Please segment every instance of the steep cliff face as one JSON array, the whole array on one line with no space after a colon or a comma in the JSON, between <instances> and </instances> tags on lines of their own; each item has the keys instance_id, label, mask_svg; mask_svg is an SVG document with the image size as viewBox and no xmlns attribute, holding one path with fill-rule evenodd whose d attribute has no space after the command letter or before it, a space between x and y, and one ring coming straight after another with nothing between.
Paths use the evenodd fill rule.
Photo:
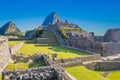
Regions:
<instances>
[{"instance_id":1,"label":"steep cliff face","mask_svg":"<svg viewBox=\"0 0 120 80\"><path fill-rule=\"evenodd\" d=\"M115 28L117 29L109 29L104 36L104 41L109 42L120 42L120 28Z\"/></svg>"},{"instance_id":2,"label":"steep cliff face","mask_svg":"<svg viewBox=\"0 0 120 80\"><path fill-rule=\"evenodd\" d=\"M56 21L60 21L60 19L57 13L55 12L53 12L49 14L45 19L42 25L44 26L53 25L56 23L58 22Z\"/></svg>"},{"instance_id":3,"label":"steep cliff face","mask_svg":"<svg viewBox=\"0 0 120 80\"><path fill-rule=\"evenodd\" d=\"M22 33L13 22L9 21L11 22L6 23L5 25L0 28L0 34L3 35L18 36L21 36L22 34Z\"/></svg>"}]
</instances>

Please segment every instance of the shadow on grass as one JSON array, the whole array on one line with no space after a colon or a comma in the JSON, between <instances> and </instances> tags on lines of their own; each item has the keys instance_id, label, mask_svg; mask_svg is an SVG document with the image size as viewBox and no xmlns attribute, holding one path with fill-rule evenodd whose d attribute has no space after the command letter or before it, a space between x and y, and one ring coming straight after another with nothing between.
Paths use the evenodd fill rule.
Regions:
<instances>
[{"instance_id":1,"label":"shadow on grass","mask_svg":"<svg viewBox=\"0 0 120 80\"><path fill-rule=\"evenodd\" d=\"M45 65L44 61L39 61L41 62L33 62L29 64L29 68L36 67L38 67L45 66Z\"/></svg>"}]
</instances>

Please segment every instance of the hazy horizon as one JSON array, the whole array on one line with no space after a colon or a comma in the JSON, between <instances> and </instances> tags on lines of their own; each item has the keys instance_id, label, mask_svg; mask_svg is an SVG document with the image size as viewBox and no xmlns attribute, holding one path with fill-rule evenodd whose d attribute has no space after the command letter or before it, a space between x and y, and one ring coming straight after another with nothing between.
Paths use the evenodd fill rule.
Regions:
<instances>
[{"instance_id":1,"label":"hazy horizon","mask_svg":"<svg viewBox=\"0 0 120 80\"><path fill-rule=\"evenodd\" d=\"M14 0L1 0L0 3L0 12L1 10L0 17L0 27L1 27L6 23L9 21L10 21L14 22L21 31L32 30L30 29L36 28L40 25L41 25L45 18L48 14L54 11L57 12L60 17L61 20L64 21L66 19L71 23L77 24L78 25L85 30L89 32L95 32L96 35L104 35L108 28L120 28L120 8L120 4L119 6L120 1L116 0L105 0L107 1L101 0L83 0L85 1L79 0L62 0L58 1L48 0L22 0L18 1Z\"/></svg>"}]
</instances>

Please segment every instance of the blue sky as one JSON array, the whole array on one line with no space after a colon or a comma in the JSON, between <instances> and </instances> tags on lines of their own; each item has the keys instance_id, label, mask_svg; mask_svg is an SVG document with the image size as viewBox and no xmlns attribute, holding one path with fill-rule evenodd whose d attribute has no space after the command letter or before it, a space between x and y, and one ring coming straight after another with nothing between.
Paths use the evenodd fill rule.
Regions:
<instances>
[{"instance_id":1,"label":"blue sky","mask_svg":"<svg viewBox=\"0 0 120 80\"><path fill-rule=\"evenodd\" d=\"M63 20L67 19L70 22L77 24L81 27L87 31L91 32L91 31L98 35L104 35L107 29L112 28L120 28L120 0L0 0L0 27L4 25L5 23L9 21L13 21L22 31L29 30L35 28L36 28L40 25L41 25L44 19L49 13L54 11L58 13L61 19Z\"/></svg>"}]
</instances>

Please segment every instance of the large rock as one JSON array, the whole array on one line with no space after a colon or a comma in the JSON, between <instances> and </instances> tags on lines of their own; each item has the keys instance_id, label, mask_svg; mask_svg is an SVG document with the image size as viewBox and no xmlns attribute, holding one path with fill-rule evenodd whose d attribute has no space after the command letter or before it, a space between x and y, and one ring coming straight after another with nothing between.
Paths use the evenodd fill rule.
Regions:
<instances>
[{"instance_id":1,"label":"large rock","mask_svg":"<svg viewBox=\"0 0 120 80\"><path fill-rule=\"evenodd\" d=\"M117 29L109 29L104 36L104 41L107 42L120 42L120 28L115 28Z\"/></svg>"},{"instance_id":2,"label":"large rock","mask_svg":"<svg viewBox=\"0 0 120 80\"><path fill-rule=\"evenodd\" d=\"M44 26L53 25L57 23L57 21L60 21L60 19L57 13L55 12L53 12L49 14L45 19L42 25Z\"/></svg>"},{"instance_id":3,"label":"large rock","mask_svg":"<svg viewBox=\"0 0 120 80\"><path fill-rule=\"evenodd\" d=\"M13 22L10 21L4 25L0 28L0 34L3 35L16 36L21 36L22 34L22 33Z\"/></svg>"}]
</instances>

